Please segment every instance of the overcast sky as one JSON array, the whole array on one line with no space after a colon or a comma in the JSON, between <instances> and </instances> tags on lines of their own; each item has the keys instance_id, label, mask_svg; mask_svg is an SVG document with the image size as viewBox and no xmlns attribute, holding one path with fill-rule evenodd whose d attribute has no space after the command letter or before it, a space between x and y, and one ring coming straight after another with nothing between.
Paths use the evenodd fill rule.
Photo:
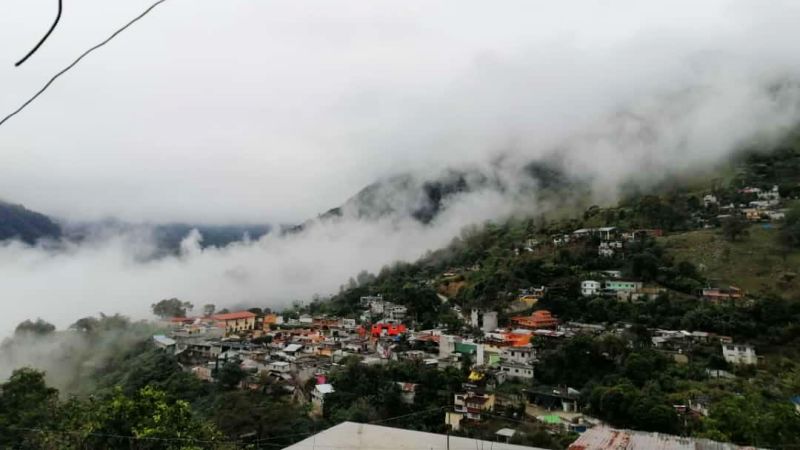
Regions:
<instances>
[{"instance_id":1,"label":"overcast sky","mask_svg":"<svg viewBox=\"0 0 800 450\"><path fill-rule=\"evenodd\" d=\"M112 216L135 221L299 221L336 205L374 179L397 171L485 161L509 145L555 142L581 125L646 92L677 87L700 72L720 77L733 65L754 76L797 69L799 55L794 47L800 38L797 2L659 1L364 1L170 0L56 82L44 96L0 129L0 197L58 216L81 220ZM56 0L6 0L0 3L0 115L11 111L69 61L144 9L150 1L67 0L61 23L40 51L19 69L13 66L39 39L55 16Z\"/></svg>"}]
</instances>

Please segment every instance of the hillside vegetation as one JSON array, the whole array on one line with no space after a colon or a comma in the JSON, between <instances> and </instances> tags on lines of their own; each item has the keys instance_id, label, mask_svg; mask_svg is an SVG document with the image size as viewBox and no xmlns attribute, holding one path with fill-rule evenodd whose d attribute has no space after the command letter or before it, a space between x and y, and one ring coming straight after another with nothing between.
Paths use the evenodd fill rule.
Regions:
<instances>
[{"instance_id":1,"label":"hillside vegetation","mask_svg":"<svg viewBox=\"0 0 800 450\"><path fill-rule=\"evenodd\" d=\"M779 229L773 226L754 225L748 228L748 238L735 242L727 240L716 230L699 230L671 235L659 239L668 255L674 257L676 261L685 261L695 264L702 275L721 284L736 285L749 292L780 296L800 300L800 279L797 274L800 269L800 251L786 248L778 242Z\"/></svg>"},{"instance_id":2,"label":"hillside vegetation","mask_svg":"<svg viewBox=\"0 0 800 450\"><path fill-rule=\"evenodd\" d=\"M0 241L8 239L18 239L31 245L40 239L45 238L58 239L61 235L62 231L59 225L45 215L26 209L24 206L7 203L0 201Z\"/></svg>"}]
</instances>

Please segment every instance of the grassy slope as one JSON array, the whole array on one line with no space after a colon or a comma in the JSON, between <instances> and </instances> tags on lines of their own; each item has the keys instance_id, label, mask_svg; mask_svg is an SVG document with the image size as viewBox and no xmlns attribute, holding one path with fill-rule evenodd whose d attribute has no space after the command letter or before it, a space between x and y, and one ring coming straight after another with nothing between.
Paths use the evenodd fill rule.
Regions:
<instances>
[{"instance_id":1,"label":"grassy slope","mask_svg":"<svg viewBox=\"0 0 800 450\"><path fill-rule=\"evenodd\" d=\"M777 228L767 229L758 224L750 227L749 236L735 242L728 242L720 235L718 230L699 230L660 238L660 242L677 261L689 261L701 267L705 266L704 274L707 278L740 287L751 293L774 293L787 298L800 298L800 251L795 251L787 255L785 259L776 240Z\"/></svg>"}]
</instances>

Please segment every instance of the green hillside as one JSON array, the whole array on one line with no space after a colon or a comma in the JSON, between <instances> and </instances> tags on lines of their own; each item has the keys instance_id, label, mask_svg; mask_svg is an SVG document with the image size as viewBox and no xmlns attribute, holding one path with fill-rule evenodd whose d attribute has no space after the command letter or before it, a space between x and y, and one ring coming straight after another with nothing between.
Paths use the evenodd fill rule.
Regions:
<instances>
[{"instance_id":1,"label":"green hillside","mask_svg":"<svg viewBox=\"0 0 800 450\"><path fill-rule=\"evenodd\" d=\"M663 245L667 253L679 261L687 261L696 265L702 275L721 284L735 285L749 292L767 295L779 295L787 298L800 299L800 279L797 274L800 269L800 253L797 249L788 251L778 241L779 228L773 226L753 225L748 228L749 236L739 241L733 242L727 240L714 230L699 230L676 234L659 239L659 244Z\"/></svg>"}]
</instances>

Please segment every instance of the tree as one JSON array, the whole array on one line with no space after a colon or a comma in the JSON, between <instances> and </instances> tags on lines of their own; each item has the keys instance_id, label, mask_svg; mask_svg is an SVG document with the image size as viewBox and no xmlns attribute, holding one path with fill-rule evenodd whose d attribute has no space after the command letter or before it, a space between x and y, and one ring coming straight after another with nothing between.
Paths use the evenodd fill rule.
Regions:
<instances>
[{"instance_id":1,"label":"tree","mask_svg":"<svg viewBox=\"0 0 800 450\"><path fill-rule=\"evenodd\" d=\"M747 236L748 232L747 228L749 225L746 219L737 215L735 215L722 220L722 233L725 238L730 241L736 241L740 237Z\"/></svg>"},{"instance_id":2,"label":"tree","mask_svg":"<svg viewBox=\"0 0 800 450\"><path fill-rule=\"evenodd\" d=\"M226 362L219 369L215 371L214 376L220 386L224 390L231 390L236 389L241 382L248 375L241 367L239 359L233 359Z\"/></svg>"},{"instance_id":3,"label":"tree","mask_svg":"<svg viewBox=\"0 0 800 450\"><path fill-rule=\"evenodd\" d=\"M44 425L52 423L55 419L54 411L58 398L58 391L45 385L44 372L28 368L22 368L14 371L8 381L0 385L0 431L0 448L33 448L37 446L27 443L38 437L29 433L28 429L37 429Z\"/></svg>"},{"instance_id":4,"label":"tree","mask_svg":"<svg viewBox=\"0 0 800 450\"><path fill-rule=\"evenodd\" d=\"M203 315L205 316L209 316L213 315L216 309L215 305L213 304L207 304L203 306Z\"/></svg>"},{"instance_id":5,"label":"tree","mask_svg":"<svg viewBox=\"0 0 800 450\"><path fill-rule=\"evenodd\" d=\"M52 333L56 327L52 324L45 321L39 318L35 322L27 320L18 324L15 330L15 335L34 335L39 336Z\"/></svg>"},{"instance_id":6,"label":"tree","mask_svg":"<svg viewBox=\"0 0 800 450\"><path fill-rule=\"evenodd\" d=\"M155 315L162 318L177 317L186 317L187 310L193 309L193 304L189 302L184 302L176 298L172 298L170 299L164 299L156 303L151 305L152 310Z\"/></svg>"},{"instance_id":7,"label":"tree","mask_svg":"<svg viewBox=\"0 0 800 450\"><path fill-rule=\"evenodd\" d=\"M779 236L779 240L785 252L784 256L794 249L800 248L800 204L797 204L787 212L785 221L780 230Z\"/></svg>"},{"instance_id":8,"label":"tree","mask_svg":"<svg viewBox=\"0 0 800 450\"><path fill-rule=\"evenodd\" d=\"M59 445L46 448L104 449L109 448L165 449L225 448L221 442L222 436L210 423L200 420L193 415L189 403L183 400L169 401L165 393L148 385L132 395L125 395L121 389L115 389L108 395L90 398L85 400L75 399L68 402L61 408L62 420L62 427L67 430L74 430L69 441L64 440L62 435Z\"/></svg>"}]
</instances>

